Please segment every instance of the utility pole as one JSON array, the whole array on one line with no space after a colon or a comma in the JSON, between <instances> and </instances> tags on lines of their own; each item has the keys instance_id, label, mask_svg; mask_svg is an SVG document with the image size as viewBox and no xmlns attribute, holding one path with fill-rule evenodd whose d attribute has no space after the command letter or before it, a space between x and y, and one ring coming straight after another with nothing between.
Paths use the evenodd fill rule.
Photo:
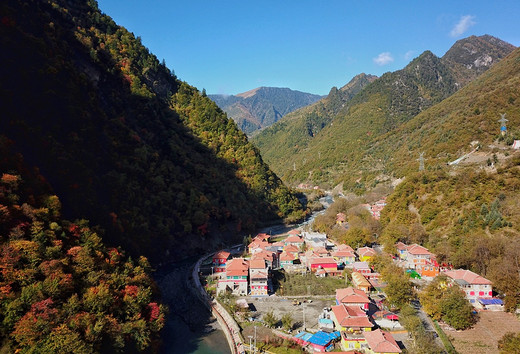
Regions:
<instances>
[{"instance_id":1,"label":"utility pole","mask_svg":"<svg viewBox=\"0 0 520 354\"><path fill-rule=\"evenodd\" d=\"M295 172L296 169L296 165L294 161L293 163L293 169Z\"/></svg>"},{"instance_id":2,"label":"utility pole","mask_svg":"<svg viewBox=\"0 0 520 354\"><path fill-rule=\"evenodd\" d=\"M306 329L305 313L305 302L302 302L303 319L303 328L305 332Z\"/></svg>"},{"instance_id":3,"label":"utility pole","mask_svg":"<svg viewBox=\"0 0 520 354\"><path fill-rule=\"evenodd\" d=\"M425 157L424 159L424 152L421 152L419 158L416 160L419 161L419 171L424 171L425 167L424 166Z\"/></svg>"},{"instance_id":4,"label":"utility pole","mask_svg":"<svg viewBox=\"0 0 520 354\"><path fill-rule=\"evenodd\" d=\"M252 353L252 338L254 337L250 335L248 336L249 340L249 352Z\"/></svg>"},{"instance_id":5,"label":"utility pole","mask_svg":"<svg viewBox=\"0 0 520 354\"><path fill-rule=\"evenodd\" d=\"M256 324L255 322L254 331L254 353L256 353L256 345L257 341L256 330Z\"/></svg>"}]
</instances>

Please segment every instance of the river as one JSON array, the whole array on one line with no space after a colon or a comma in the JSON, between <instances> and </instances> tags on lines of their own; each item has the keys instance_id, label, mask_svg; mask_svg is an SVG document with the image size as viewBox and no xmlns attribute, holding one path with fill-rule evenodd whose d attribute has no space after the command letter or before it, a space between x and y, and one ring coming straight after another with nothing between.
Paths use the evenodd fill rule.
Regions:
<instances>
[{"instance_id":1,"label":"river","mask_svg":"<svg viewBox=\"0 0 520 354\"><path fill-rule=\"evenodd\" d=\"M172 353L179 354L189 353L202 354L227 354L231 353L229 346L224 333L209 311L192 292L191 269L199 257L192 257L179 262L163 267L154 273L154 278L160 288L163 300L168 306L170 310L161 338L163 343L160 353L168 354ZM274 235L286 232L290 229L301 227L311 223L315 216L325 211L320 211L315 213L303 223L291 226L277 225L265 228L260 231ZM332 202L332 196L327 196L319 200L327 208Z\"/></svg>"}]
</instances>

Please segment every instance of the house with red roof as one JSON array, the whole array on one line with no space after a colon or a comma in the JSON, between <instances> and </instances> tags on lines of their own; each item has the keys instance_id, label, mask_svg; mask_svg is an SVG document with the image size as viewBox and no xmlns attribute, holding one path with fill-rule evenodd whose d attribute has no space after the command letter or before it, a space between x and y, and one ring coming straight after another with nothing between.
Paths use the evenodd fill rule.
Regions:
<instances>
[{"instance_id":1,"label":"house with red roof","mask_svg":"<svg viewBox=\"0 0 520 354\"><path fill-rule=\"evenodd\" d=\"M255 239L257 240L253 240L248 246L248 253L253 254L257 252L259 252L266 249L266 248L271 245L266 241L264 241L260 239Z\"/></svg>"},{"instance_id":2,"label":"house with red roof","mask_svg":"<svg viewBox=\"0 0 520 354\"><path fill-rule=\"evenodd\" d=\"M283 251L287 252L294 253L298 254L300 252L300 248L298 246L291 244L287 244L289 245L284 246Z\"/></svg>"},{"instance_id":3,"label":"house with red roof","mask_svg":"<svg viewBox=\"0 0 520 354\"><path fill-rule=\"evenodd\" d=\"M347 287L349 288L336 289L336 305L343 304L350 306L357 306L365 310L368 310L370 302L371 302L367 294L360 290L351 287Z\"/></svg>"},{"instance_id":4,"label":"house with red roof","mask_svg":"<svg viewBox=\"0 0 520 354\"><path fill-rule=\"evenodd\" d=\"M310 271L314 273L315 272L319 269L323 269L328 273L337 273L337 264L333 257L311 257L307 259L307 266ZM332 274L330 275L334 275L336 274Z\"/></svg>"},{"instance_id":5,"label":"house with red roof","mask_svg":"<svg viewBox=\"0 0 520 354\"><path fill-rule=\"evenodd\" d=\"M420 265L424 265L429 262L435 257L429 250L422 246L414 244L407 247L406 254L406 267L412 269L417 269Z\"/></svg>"},{"instance_id":6,"label":"house with red roof","mask_svg":"<svg viewBox=\"0 0 520 354\"><path fill-rule=\"evenodd\" d=\"M217 252L213 255L212 260L213 271L217 273L223 272L225 271L226 263L230 257L230 253L226 251L222 250Z\"/></svg>"},{"instance_id":7,"label":"house with red roof","mask_svg":"<svg viewBox=\"0 0 520 354\"><path fill-rule=\"evenodd\" d=\"M347 249L343 248L341 249L338 247L331 255L336 261L337 265L343 264L350 267L355 262L356 256L353 250L351 249Z\"/></svg>"},{"instance_id":8,"label":"house with red roof","mask_svg":"<svg viewBox=\"0 0 520 354\"><path fill-rule=\"evenodd\" d=\"M465 293L467 298L471 304L475 305L479 299L491 299L493 290L492 289L492 282L489 280L471 271L462 269L458 269L456 270L451 270L443 272L452 282L460 286Z\"/></svg>"},{"instance_id":9,"label":"house with red roof","mask_svg":"<svg viewBox=\"0 0 520 354\"><path fill-rule=\"evenodd\" d=\"M257 259L261 259L265 261L267 265L267 267L271 269L275 269L279 267L279 257L278 252L275 252L267 250L263 250L253 254L251 257L251 260Z\"/></svg>"},{"instance_id":10,"label":"house with red roof","mask_svg":"<svg viewBox=\"0 0 520 354\"><path fill-rule=\"evenodd\" d=\"M363 333L367 344L368 351L364 351L367 353L376 354L397 353L401 353L402 351L397 343L393 337L391 333L378 329L373 331Z\"/></svg>"},{"instance_id":11,"label":"house with red roof","mask_svg":"<svg viewBox=\"0 0 520 354\"><path fill-rule=\"evenodd\" d=\"M362 248L358 248L357 253L360 261L364 262L369 261L372 257L376 255L376 251L373 248L369 247L360 247Z\"/></svg>"},{"instance_id":12,"label":"house with red roof","mask_svg":"<svg viewBox=\"0 0 520 354\"><path fill-rule=\"evenodd\" d=\"M255 240L261 241L268 242L271 236L265 233L259 233L253 238L253 242Z\"/></svg>"},{"instance_id":13,"label":"house with red roof","mask_svg":"<svg viewBox=\"0 0 520 354\"><path fill-rule=\"evenodd\" d=\"M319 246L320 247L316 247L313 249L314 253L318 254L318 256L323 257L329 256L329 252L325 247Z\"/></svg>"},{"instance_id":14,"label":"house with red roof","mask_svg":"<svg viewBox=\"0 0 520 354\"><path fill-rule=\"evenodd\" d=\"M352 265L353 271L359 272L360 273L364 275L367 274L371 273L372 269L369 266L367 262L354 262Z\"/></svg>"},{"instance_id":15,"label":"house with red roof","mask_svg":"<svg viewBox=\"0 0 520 354\"><path fill-rule=\"evenodd\" d=\"M335 325L336 330L342 331L355 332L370 331L374 325L369 319L365 311L358 306L348 306L344 304L340 304L332 307L332 313L331 318Z\"/></svg>"},{"instance_id":16,"label":"house with red roof","mask_svg":"<svg viewBox=\"0 0 520 354\"><path fill-rule=\"evenodd\" d=\"M228 261L226 265L225 277L219 280L217 286L217 295L221 292L229 291L236 295L247 295L248 291L248 284L249 262L242 258L235 258Z\"/></svg>"},{"instance_id":17,"label":"house with red roof","mask_svg":"<svg viewBox=\"0 0 520 354\"><path fill-rule=\"evenodd\" d=\"M290 265L293 265L298 258L298 255L294 253L284 251L284 252L281 253L279 257L280 268L285 268Z\"/></svg>"},{"instance_id":18,"label":"house with red roof","mask_svg":"<svg viewBox=\"0 0 520 354\"><path fill-rule=\"evenodd\" d=\"M268 296L268 284L269 270L264 259L252 259L249 263L249 278L250 296Z\"/></svg>"},{"instance_id":19,"label":"house with red roof","mask_svg":"<svg viewBox=\"0 0 520 354\"><path fill-rule=\"evenodd\" d=\"M290 235L284 240L285 246L287 246L292 245L298 247L298 249L300 249L304 243L304 241L302 237L298 235Z\"/></svg>"}]
</instances>

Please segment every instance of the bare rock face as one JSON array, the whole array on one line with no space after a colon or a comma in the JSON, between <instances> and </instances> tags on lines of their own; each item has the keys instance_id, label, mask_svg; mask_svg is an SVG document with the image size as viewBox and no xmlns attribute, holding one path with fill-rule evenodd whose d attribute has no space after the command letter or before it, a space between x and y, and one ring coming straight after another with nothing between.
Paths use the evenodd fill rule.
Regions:
<instances>
[{"instance_id":1,"label":"bare rock face","mask_svg":"<svg viewBox=\"0 0 520 354\"><path fill-rule=\"evenodd\" d=\"M489 35L473 36L457 41L446 53L442 58L443 62L452 69L453 74L456 79L458 87L462 87L488 69L493 65L512 52L516 47L511 44Z\"/></svg>"}]
</instances>

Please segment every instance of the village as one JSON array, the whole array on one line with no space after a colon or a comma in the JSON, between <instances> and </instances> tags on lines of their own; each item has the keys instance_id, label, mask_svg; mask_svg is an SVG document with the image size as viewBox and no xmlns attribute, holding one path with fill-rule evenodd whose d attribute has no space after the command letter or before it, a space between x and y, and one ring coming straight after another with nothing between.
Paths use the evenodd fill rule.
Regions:
<instances>
[{"instance_id":1,"label":"village","mask_svg":"<svg viewBox=\"0 0 520 354\"><path fill-rule=\"evenodd\" d=\"M435 254L417 244L396 243L394 254L387 254L378 243L354 249L348 245L335 243L324 234L297 229L293 229L284 234L273 236L263 233L257 234L243 248L216 252L205 261L211 271L206 278L206 289L222 302L229 304L229 299L234 298L234 304L226 307L238 321L245 324L243 333L244 345L251 353L257 349L262 327L274 328L271 332L309 352L348 351L363 353L402 353L412 341L400 321L400 315L386 300L385 289L387 285L371 264L372 259L380 255L390 256L393 263L403 269L417 289L425 286L438 276L443 274L448 280L446 286L458 286L464 291L466 299L476 311L504 311L503 300L494 296L492 282L469 270L452 268L448 265L438 263ZM313 277L318 280L336 279L335 289L327 294L316 294L309 283L301 294L287 295L276 279L281 274L285 277ZM382 200L371 205L364 205L377 219L386 201ZM338 225L345 224L345 214L338 213L336 220ZM436 333L434 327L425 323L426 330Z\"/></svg>"}]
</instances>

